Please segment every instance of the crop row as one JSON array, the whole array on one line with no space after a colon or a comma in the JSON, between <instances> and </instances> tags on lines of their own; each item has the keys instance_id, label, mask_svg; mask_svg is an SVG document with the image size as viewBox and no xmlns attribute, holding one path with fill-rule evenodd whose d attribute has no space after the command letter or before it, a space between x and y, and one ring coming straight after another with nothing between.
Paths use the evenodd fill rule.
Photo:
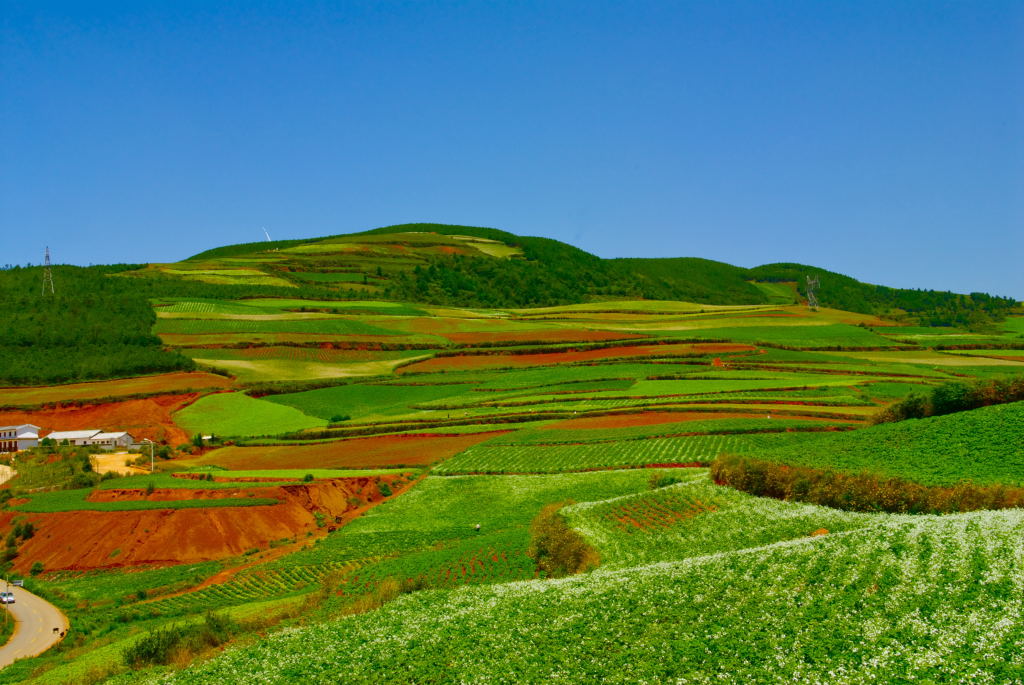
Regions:
<instances>
[{"instance_id":1,"label":"crop row","mask_svg":"<svg viewBox=\"0 0 1024 685\"><path fill-rule=\"evenodd\" d=\"M733 418L726 414L717 419L715 412L706 412L707 419L613 428L575 429L527 428L508 435L499 436L487 442L485 446L510 445L542 445L626 441L692 434L714 434L744 433L823 429L834 425L825 422L781 417L777 418ZM672 413L665 413L666 417L671 417Z\"/></svg>"},{"instance_id":2,"label":"crop row","mask_svg":"<svg viewBox=\"0 0 1024 685\"><path fill-rule=\"evenodd\" d=\"M722 452L732 449L736 443L731 435L708 435L691 437L642 440L608 443L592 443L573 445L495 445L485 444L472 447L436 467L435 472L441 474L468 473L554 473L616 467L667 464L684 464L709 461Z\"/></svg>"},{"instance_id":3,"label":"crop row","mask_svg":"<svg viewBox=\"0 0 1024 685\"><path fill-rule=\"evenodd\" d=\"M347 560L310 565L296 565L267 569L259 569L242 573L231 580L192 592L152 602L148 607L162 614L174 614L182 611L197 612L208 609L215 609L260 600L277 598L299 592L317 583L328 573L339 571L343 573L354 571L369 560Z\"/></svg>"}]
</instances>

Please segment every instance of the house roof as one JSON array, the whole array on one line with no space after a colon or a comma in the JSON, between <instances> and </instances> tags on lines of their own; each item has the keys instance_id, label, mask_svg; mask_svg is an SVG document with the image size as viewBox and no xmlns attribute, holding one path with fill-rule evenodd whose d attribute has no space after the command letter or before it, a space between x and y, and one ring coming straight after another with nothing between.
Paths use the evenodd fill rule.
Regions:
<instances>
[{"instance_id":1,"label":"house roof","mask_svg":"<svg viewBox=\"0 0 1024 685\"><path fill-rule=\"evenodd\" d=\"M93 438L93 437L101 432L99 429L84 429L86 430L64 431L55 431L50 433L45 437L55 440L69 440Z\"/></svg>"},{"instance_id":2,"label":"house roof","mask_svg":"<svg viewBox=\"0 0 1024 685\"><path fill-rule=\"evenodd\" d=\"M32 424L19 424L21 425L0 426L0 430L9 430L14 429L19 431L26 428L35 429L31 432L39 433L40 427Z\"/></svg>"},{"instance_id":3,"label":"house roof","mask_svg":"<svg viewBox=\"0 0 1024 685\"><path fill-rule=\"evenodd\" d=\"M129 433L123 431L119 432L104 432L98 433L92 437L93 440L110 439L116 439L125 436L132 437Z\"/></svg>"}]
</instances>

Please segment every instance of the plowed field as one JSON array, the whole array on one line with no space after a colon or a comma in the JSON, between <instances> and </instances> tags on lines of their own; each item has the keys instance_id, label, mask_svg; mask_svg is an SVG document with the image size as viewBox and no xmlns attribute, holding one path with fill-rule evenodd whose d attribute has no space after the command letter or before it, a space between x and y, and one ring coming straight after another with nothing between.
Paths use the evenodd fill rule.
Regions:
<instances>
[{"instance_id":1,"label":"plowed field","mask_svg":"<svg viewBox=\"0 0 1024 685\"><path fill-rule=\"evenodd\" d=\"M351 468L370 468L392 466L426 465L448 458L469 447L504 433L504 431L451 436L428 435L424 436L407 435L358 438L328 443L289 446L285 445L263 446L230 446L209 452L199 457L175 461L176 465L187 466L212 464L231 469Z\"/></svg>"}]
</instances>

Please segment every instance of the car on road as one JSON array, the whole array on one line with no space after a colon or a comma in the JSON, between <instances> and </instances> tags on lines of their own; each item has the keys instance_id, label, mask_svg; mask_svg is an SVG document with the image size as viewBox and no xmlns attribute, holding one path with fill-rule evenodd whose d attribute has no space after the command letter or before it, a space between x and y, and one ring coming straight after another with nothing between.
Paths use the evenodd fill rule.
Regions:
<instances>
[{"instance_id":1,"label":"car on road","mask_svg":"<svg viewBox=\"0 0 1024 685\"><path fill-rule=\"evenodd\" d=\"M0 604L11 604L15 603L15 598L13 592L8 591L0 592Z\"/></svg>"}]
</instances>

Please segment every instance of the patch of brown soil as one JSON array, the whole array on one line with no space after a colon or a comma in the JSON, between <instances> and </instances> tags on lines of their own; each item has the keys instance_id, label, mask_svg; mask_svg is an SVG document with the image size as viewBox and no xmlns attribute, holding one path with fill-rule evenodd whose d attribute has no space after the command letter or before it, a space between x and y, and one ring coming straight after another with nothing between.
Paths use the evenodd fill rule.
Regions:
<instances>
[{"instance_id":1,"label":"patch of brown soil","mask_svg":"<svg viewBox=\"0 0 1024 685\"><path fill-rule=\"evenodd\" d=\"M491 432L452 436L424 435L396 435L356 438L335 442L303 445L245 446L231 446L211 451L197 458L188 458L175 462L184 466L213 464L230 469L249 470L309 468L372 468L431 464L452 456L470 447L508 431Z\"/></svg>"},{"instance_id":2,"label":"patch of brown soil","mask_svg":"<svg viewBox=\"0 0 1024 685\"><path fill-rule=\"evenodd\" d=\"M23 573L36 561L41 562L46 570L80 570L146 565L167 565L198 562L236 556L254 548L266 549L270 542L320 532L317 515L333 524L348 520L352 512L361 511L383 499L377 483L388 483L396 494L407 486L393 486L396 476L388 476L345 478L316 481L311 483L258 489L258 495L280 499L278 505L197 509L169 509L112 512L82 511L24 515L36 528L36 534L21 545L13 569ZM147 494L143 490L130 495L122 491L105 491L99 497L146 499L153 497L174 498L170 489ZM202 492L212 497L238 496L238 490L185 491L191 498Z\"/></svg>"},{"instance_id":3,"label":"patch of brown soil","mask_svg":"<svg viewBox=\"0 0 1024 685\"><path fill-rule=\"evenodd\" d=\"M73 430L95 428L110 431L128 431L136 439L145 438L174 445L189 442L190 436L173 422L171 414L195 400L199 395L195 393L174 395L162 395L144 399L80 406L58 406L47 409L27 411L0 411L0 425L10 425L28 423L40 426L44 434L56 430Z\"/></svg>"}]
</instances>

